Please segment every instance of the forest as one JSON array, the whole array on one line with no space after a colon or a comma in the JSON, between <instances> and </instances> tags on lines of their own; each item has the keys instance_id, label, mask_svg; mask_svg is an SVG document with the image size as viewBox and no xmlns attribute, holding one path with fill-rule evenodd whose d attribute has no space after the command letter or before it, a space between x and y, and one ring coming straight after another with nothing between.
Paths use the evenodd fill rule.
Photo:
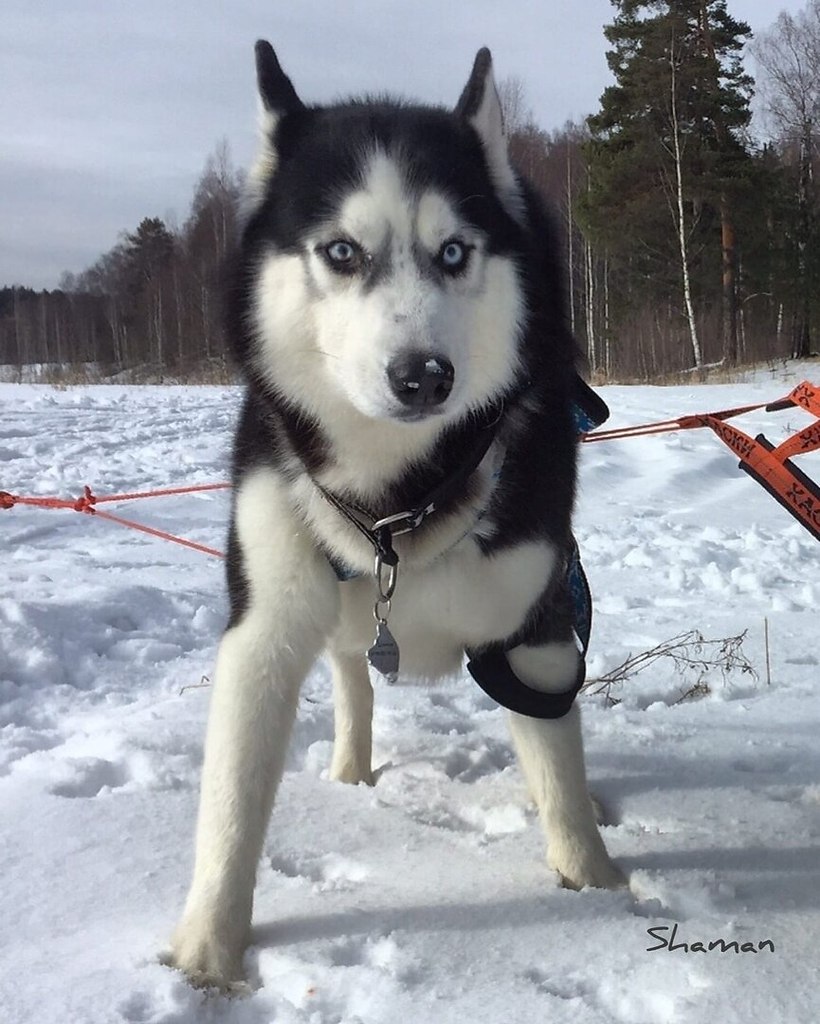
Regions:
<instances>
[{"instance_id":1,"label":"forest","mask_svg":"<svg viewBox=\"0 0 820 1024\"><path fill-rule=\"evenodd\" d=\"M584 120L549 132L538 125L527 107L526 84L513 77L499 83L511 148L516 165L548 200L561 227L570 322L595 380L656 380L672 375L761 361L808 357L820 350L820 199L818 137L820 121L820 0L809 0L797 15L783 13L753 40L748 25L732 17L727 0L612 0L614 17L604 30L612 82L601 95L599 109ZM41 364L51 376L90 379L123 373L142 381L231 379L221 327L221 282L236 236L244 172L235 167L223 141L207 159L185 220L178 228L148 215L81 274L64 274L57 289L37 291L14 284L0 288L0 364L17 369Z\"/></svg>"}]
</instances>

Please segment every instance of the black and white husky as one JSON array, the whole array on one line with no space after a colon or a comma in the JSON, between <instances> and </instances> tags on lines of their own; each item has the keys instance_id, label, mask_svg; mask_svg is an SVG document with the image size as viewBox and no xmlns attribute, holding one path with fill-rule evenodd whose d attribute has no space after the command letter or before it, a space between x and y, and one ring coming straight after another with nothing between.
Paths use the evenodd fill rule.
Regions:
<instances>
[{"instance_id":1,"label":"black and white husky","mask_svg":"<svg viewBox=\"0 0 820 1024\"><path fill-rule=\"evenodd\" d=\"M262 105L262 151L249 177L246 219L231 300L230 330L248 390L234 448L234 496L227 565L232 614L218 653L205 753L193 883L168 959L198 984L230 988L243 977L243 952L249 940L255 874L303 679L323 651L334 671L335 739L330 775L339 782L372 784L371 727L373 696L366 655L385 674L433 680L460 672L466 650L477 681L512 710L511 727L520 762L549 837L548 863L569 887L614 887L623 881L602 844L586 785L578 710L571 705L583 675L566 575L575 480L576 438L572 404L577 381L552 228L538 199L510 165L489 52L481 50L455 111L377 99L324 107L303 105L268 43L258 43L257 68Z\"/></svg>"}]
</instances>

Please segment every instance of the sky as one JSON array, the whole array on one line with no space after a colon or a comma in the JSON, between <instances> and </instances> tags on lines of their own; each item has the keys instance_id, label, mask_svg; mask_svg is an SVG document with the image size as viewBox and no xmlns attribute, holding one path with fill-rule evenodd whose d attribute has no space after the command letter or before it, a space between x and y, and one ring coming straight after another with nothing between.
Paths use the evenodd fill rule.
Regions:
<instances>
[{"instance_id":1,"label":"sky","mask_svg":"<svg viewBox=\"0 0 820 1024\"><path fill-rule=\"evenodd\" d=\"M161 216L173 225L185 221L196 180L219 140L227 138L236 163L246 166L254 150L256 115L253 44L258 37L270 39L303 100L318 103L354 93L385 91L448 105L456 102L479 46L491 46L497 77L515 76L524 84L526 100L540 126L552 130L594 111L609 80L602 27L614 17L611 0L391 0L309 0L268 5L257 0L139 0L4 0L0 67L0 283L55 288L63 271L81 272L145 216ZM757 31L770 27L780 9L801 10L804 0L729 0L729 11Z\"/></svg>"}]
</instances>

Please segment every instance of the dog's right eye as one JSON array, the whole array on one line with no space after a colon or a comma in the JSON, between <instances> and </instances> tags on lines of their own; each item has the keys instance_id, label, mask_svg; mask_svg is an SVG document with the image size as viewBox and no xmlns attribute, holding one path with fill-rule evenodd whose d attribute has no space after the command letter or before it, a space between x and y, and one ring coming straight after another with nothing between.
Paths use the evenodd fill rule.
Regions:
<instances>
[{"instance_id":1,"label":"dog's right eye","mask_svg":"<svg viewBox=\"0 0 820 1024\"><path fill-rule=\"evenodd\" d=\"M353 243L346 240L338 239L325 246L323 251L332 268L344 271L349 271L355 268L362 256L362 250Z\"/></svg>"}]
</instances>

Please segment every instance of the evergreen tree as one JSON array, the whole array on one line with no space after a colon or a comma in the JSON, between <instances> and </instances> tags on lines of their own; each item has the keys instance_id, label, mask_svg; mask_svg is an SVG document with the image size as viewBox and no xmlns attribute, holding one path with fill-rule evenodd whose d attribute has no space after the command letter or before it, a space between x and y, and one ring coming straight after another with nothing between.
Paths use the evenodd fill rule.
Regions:
<instances>
[{"instance_id":1,"label":"evergreen tree","mask_svg":"<svg viewBox=\"0 0 820 1024\"><path fill-rule=\"evenodd\" d=\"M720 309L723 328L722 358L733 362L736 356L736 258L734 210L751 164L743 136L750 118L751 81L740 60L749 27L728 14L725 0L611 0L618 13L604 32L611 46L607 59L616 81L602 94L600 111L588 120L591 136L587 149L589 181L581 212L594 245L605 252L619 284L621 318L647 300L668 308L667 334L683 339L685 325L696 366L704 359L698 330L710 309Z\"/></svg>"}]
</instances>

